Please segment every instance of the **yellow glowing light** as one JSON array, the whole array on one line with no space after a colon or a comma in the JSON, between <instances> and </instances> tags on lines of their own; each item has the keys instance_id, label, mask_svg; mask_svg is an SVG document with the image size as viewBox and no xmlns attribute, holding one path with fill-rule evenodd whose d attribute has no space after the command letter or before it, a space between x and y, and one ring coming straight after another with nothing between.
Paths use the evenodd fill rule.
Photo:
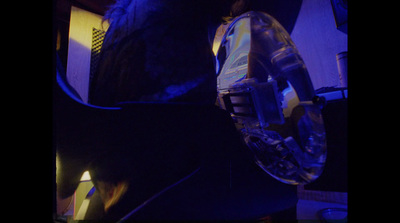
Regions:
<instances>
[{"instance_id":1,"label":"yellow glowing light","mask_svg":"<svg viewBox=\"0 0 400 223\"><path fill-rule=\"evenodd\" d=\"M90 181L91 179L91 177L88 171L85 171L82 176L80 180L81 181Z\"/></svg>"}]
</instances>

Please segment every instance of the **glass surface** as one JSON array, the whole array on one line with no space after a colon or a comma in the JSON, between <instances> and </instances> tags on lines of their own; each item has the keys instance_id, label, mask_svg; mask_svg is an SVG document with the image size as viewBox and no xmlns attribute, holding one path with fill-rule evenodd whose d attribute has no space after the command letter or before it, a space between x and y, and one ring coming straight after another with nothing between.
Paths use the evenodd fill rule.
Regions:
<instances>
[{"instance_id":1,"label":"glass surface","mask_svg":"<svg viewBox=\"0 0 400 223\"><path fill-rule=\"evenodd\" d=\"M265 13L259 12L248 12L235 19L226 31L217 54L217 74L218 98L220 106L229 111L244 139L249 149L253 152L255 163L274 178L282 182L293 185L310 183L319 177L322 172L326 159L326 147L325 130L319 105L312 103L315 93L308 72L304 63L288 33L274 18Z\"/></svg>"}]
</instances>

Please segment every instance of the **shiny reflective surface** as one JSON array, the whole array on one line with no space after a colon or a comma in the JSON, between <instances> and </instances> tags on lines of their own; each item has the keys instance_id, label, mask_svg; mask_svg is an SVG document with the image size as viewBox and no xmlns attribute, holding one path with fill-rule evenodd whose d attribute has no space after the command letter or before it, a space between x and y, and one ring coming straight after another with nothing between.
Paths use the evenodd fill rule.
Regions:
<instances>
[{"instance_id":1,"label":"shiny reflective surface","mask_svg":"<svg viewBox=\"0 0 400 223\"><path fill-rule=\"evenodd\" d=\"M348 214L347 209L343 208L326 208L319 211L318 212L318 216L322 222L327 223L346 223L348 222L347 217Z\"/></svg>"},{"instance_id":2,"label":"shiny reflective surface","mask_svg":"<svg viewBox=\"0 0 400 223\"><path fill-rule=\"evenodd\" d=\"M255 163L274 178L284 183L296 185L310 183L319 177L323 170L326 159L326 143L325 130L319 105L312 102L315 97L315 93L305 65L296 47L285 29L272 17L265 13L259 12L248 12L235 19L228 28L223 38L217 55L218 63L217 69L218 97L220 106L229 111L244 139L249 149L253 152Z\"/></svg>"},{"instance_id":3,"label":"shiny reflective surface","mask_svg":"<svg viewBox=\"0 0 400 223\"><path fill-rule=\"evenodd\" d=\"M217 71L219 74L217 81L217 85L218 89L225 89L229 88L229 85L240 80L245 78L247 71L247 58L250 48L250 18L246 17L240 17L233 21L232 26L228 28L229 32L226 33L221 44L226 48L226 55L229 55L224 62L226 63L221 69L223 70Z\"/></svg>"}]
</instances>

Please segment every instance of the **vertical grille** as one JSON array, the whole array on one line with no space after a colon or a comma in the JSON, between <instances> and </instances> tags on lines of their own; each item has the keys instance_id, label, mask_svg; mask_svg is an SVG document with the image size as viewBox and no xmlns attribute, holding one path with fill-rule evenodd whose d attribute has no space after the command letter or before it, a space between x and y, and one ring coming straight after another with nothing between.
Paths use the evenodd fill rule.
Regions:
<instances>
[{"instance_id":1,"label":"vertical grille","mask_svg":"<svg viewBox=\"0 0 400 223\"><path fill-rule=\"evenodd\" d=\"M91 87L98 64L100 56L100 53L105 34L106 33L105 31L100 29L92 28L92 39L91 56L90 67L89 86L89 93L90 91L90 87Z\"/></svg>"}]
</instances>

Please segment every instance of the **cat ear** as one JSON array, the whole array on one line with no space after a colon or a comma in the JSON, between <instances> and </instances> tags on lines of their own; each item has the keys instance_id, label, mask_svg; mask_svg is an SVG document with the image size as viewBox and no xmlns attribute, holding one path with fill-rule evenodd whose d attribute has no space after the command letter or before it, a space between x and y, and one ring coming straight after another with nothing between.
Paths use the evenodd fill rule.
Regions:
<instances>
[{"instance_id":1,"label":"cat ear","mask_svg":"<svg viewBox=\"0 0 400 223\"><path fill-rule=\"evenodd\" d=\"M107 212L109 208L117 203L125 193L127 190L128 186L128 182L125 181L119 182L116 184L109 183L107 182L100 181L96 182L97 189L99 190L99 193L104 205L104 209L106 213Z\"/></svg>"}]
</instances>

